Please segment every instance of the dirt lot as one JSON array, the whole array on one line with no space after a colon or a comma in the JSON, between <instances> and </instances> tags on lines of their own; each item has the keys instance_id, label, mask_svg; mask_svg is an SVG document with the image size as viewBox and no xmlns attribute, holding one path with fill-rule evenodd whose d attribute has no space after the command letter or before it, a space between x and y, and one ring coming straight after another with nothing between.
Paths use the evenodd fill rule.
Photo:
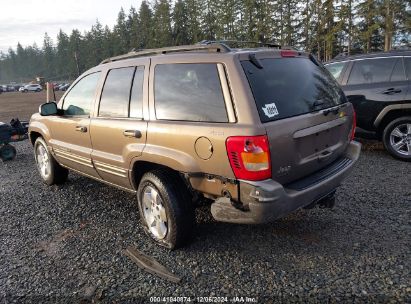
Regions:
<instances>
[{"instance_id":1,"label":"dirt lot","mask_svg":"<svg viewBox=\"0 0 411 304\"><path fill-rule=\"evenodd\" d=\"M33 113L38 112L38 108L40 104L46 102L46 93L47 92L43 91L38 93L36 92L25 93L17 92L8 92L0 94L0 122L9 122L13 118L18 118L21 120L29 120ZM57 91L56 94L56 98L59 99L64 93Z\"/></svg>"},{"instance_id":2,"label":"dirt lot","mask_svg":"<svg viewBox=\"0 0 411 304\"><path fill-rule=\"evenodd\" d=\"M251 303L411 303L410 262L410 246L411 164L395 160L377 144L367 144L352 173L337 192L337 200L335 209L301 210L271 224L254 226L225 224L213 221L208 205L198 209L196 237L190 246L171 252L153 244L141 228L135 196L72 173L65 185L49 187L42 183L34 164L31 144L27 141L14 144L18 151L17 160L0 164L0 303L147 303L194 302L206 303L210 302L233 303L236 297L251 297ZM1 121L17 115L26 119L45 98L45 93L31 94L8 93L0 96ZM131 245L155 258L183 279L179 284L167 282L138 268L122 251Z\"/></svg>"}]
</instances>

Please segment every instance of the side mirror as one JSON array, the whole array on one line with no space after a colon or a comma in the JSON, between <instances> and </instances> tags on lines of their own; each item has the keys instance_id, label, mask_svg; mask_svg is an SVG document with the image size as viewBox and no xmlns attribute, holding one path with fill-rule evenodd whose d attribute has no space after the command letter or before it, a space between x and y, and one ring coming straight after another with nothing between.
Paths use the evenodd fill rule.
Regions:
<instances>
[{"instance_id":1,"label":"side mirror","mask_svg":"<svg viewBox=\"0 0 411 304\"><path fill-rule=\"evenodd\" d=\"M50 103L45 103L41 105L40 104L39 111L40 115L43 116L49 116L58 114L58 110L57 105L55 102L48 102Z\"/></svg>"}]
</instances>

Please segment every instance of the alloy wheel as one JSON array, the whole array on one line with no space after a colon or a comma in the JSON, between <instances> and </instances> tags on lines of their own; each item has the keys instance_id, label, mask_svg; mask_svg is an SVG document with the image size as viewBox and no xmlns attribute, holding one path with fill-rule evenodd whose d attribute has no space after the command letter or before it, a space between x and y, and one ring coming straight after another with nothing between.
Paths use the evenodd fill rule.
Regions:
<instances>
[{"instance_id":1,"label":"alloy wheel","mask_svg":"<svg viewBox=\"0 0 411 304\"><path fill-rule=\"evenodd\" d=\"M393 149L398 153L402 155L409 156L411 156L411 124L409 123L405 123L399 125L393 129L390 135L390 144Z\"/></svg>"},{"instance_id":2,"label":"alloy wheel","mask_svg":"<svg viewBox=\"0 0 411 304\"><path fill-rule=\"evenodd\" d=\"M166 237L168 230L168 223L166 211L161 198L157 190L149 185L144 188L142 202L143 212L148 228L155 238L159 239L163 239Z\"/></svg>"},{"instance_id":3,"label":"alloy wheel","mask_svg":"<svg viewBox=\"0 0 411 304\"><path fill-rule=\"evenodd\" d=\"M50 175L51 169L50 161L48 153L45 147L41 144L37 145L36 154L37 165L41 174L43 178L43 179L47 179Z\"/></svg>"}]
</instances>

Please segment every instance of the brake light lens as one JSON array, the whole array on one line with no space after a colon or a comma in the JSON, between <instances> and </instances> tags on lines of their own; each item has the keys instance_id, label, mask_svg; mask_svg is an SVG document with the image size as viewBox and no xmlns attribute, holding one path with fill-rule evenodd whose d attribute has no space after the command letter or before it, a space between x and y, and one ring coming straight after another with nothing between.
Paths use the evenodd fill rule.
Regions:
<instances>
[{"instance_id":1,"label":"brake light lens","mask_svg":"<svg viewBox=\"0 0 411 304\"><path fill-rule=\"evenodd\" d=\"M255 181L271 178L271 164L268 138L265 134L261 136L239 136L229 137L226 142L227 151L231 166L237 179L241 179Z\"/></svg>"},{"instance_id":2,"label":"brake light lens","mask_svg":"<svg viewBox=\"0 0 411 304\"><path fill-rule=\"evenodd\" d=\"M281 50L280 54L281 54L282 57L295 57L297 56L297 52L293 50Z\"/></svg>"},{"instance_id":3,"label":"brake light lens","mask_svg":"<svg viewBox=\"0 0 411 304\"><path fill-rule=\"evenodd\" d=\"M355 110L353 110L353 119L352 128L350 136L350 139L351 141L354 140L355 133L356 127L356 119L357 119Z\"/></svg>"}]
</instances>

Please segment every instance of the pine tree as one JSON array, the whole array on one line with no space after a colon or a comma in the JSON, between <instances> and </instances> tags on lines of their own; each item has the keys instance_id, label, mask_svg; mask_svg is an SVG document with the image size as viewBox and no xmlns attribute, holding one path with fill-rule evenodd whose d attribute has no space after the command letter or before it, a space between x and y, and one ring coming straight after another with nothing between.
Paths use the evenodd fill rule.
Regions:
<instances>
[{"instance_id":1,"label":"pine tree","mask_svg":"<svg viewBox=\"0 0 411 304\"><path fill-rule=\"evenodd\" d=\"M175 4L173 12L173 24L174 22L173 31L173 40L175 45L183 45L187 44L192 43L189 36L188 31L188 17L187 19L188 14L186 4L184 0L178 0Z\"/></svg>"},{"instance_id":2,"label":"pine tree","mask_svg":"<svg viewBox=\"0 0 411 304\"><path fill-rule=\"evenodd\" d=\"M203 5L203 12L201 18L202 22L201 27L203 34L203 38L206 40L216 40L217 38L217 34L220 30L219 29L219 24L217 21L217 6L218 0L204 0Z\"/></svg>"},{"instance_id":3,"label":"pine tree","mask_svg":"<svg viewBox=\"0 0 411 304\"><path fill-rule=\"evenodd\" d=\"M236 18L239 12L240 6L240 1L236 0L221 0L215 3L217 19L219 25L217 29L217 39L228 40L237 40L236 33Z\"/></svg>"},{"instance_id":4,"label":"pine tree","mask_svg":"<svg viewBox=\"0 0 411 304\"><path fill-rule=\"evenodd\" d=\"M138 25L139 33L138 40L136 45L137 49L142 49L152 47L152 36L153 32L152 28L153 20L152 12L150 8L145 0L143 0L140 7L138 15L139 15L139 21Z\"/></svg>"},{"instance_id":5,"label":"pine tree","mask_svg":"<svg viewBox=\"0 0 411 304\"><path fill-rule=\"evenodd\" d=\"M129 34L130 42L130 48L134 49L138 49L138 43L140 34L139 21L139 16L137 12L134 7L131 7L129 13L127 20L127 26Z\"/></svg>"},{"instance_id":6,"label":"pine tree","mask_svg":"<svg viewBox=\"0 0 411 304\"><path fill-rule=\"evenodd\" d=\"M57 51L56 56L57 72L58 78L63 79L67 79L70 75L69 66L66 59L70 58L69 53L69 37L61 30L60 30L57 36Z\"/></svg>"},{"instance_id":7,"label":"pine tree","mask_svg":"<svg viewBox=\"0 0 411 304\"><path fill-rule=\"evenodd\" d=\"M273 22L273 14L274 8L270 0L257 0L255 4L255 19L256 31L250 39L254 41L265 42L271 42L275 35L273 28L276 26ZM295 1L291 0L289 1Z\"/></svg>"},{"instance_id":8,"label":"pine tree","mask_svg":"<svg viewBox=\"0 0 411 304\"><path fill-rule=\"evenodd\" d=\"M323 60L327 61L332 59L334 54L336 31L334 17L334 5L333 0L325 0L323 6L324 16L323 14L324 20L323 25L324 47Z\"/></svg>"},{"instance_id":9,"label":"pine tree","mask_svg":"<svg viewBox=\"0 0 411 304\"><path fill-rule=\"evenodd\" d=\"M113 28L105 27L98 22L82 35L78 30L73 30L69 36L62 31L58 33L55 47L51 38L46 34L41 49L35 45L25 47L20 44L5 53L0 52L0 81L28 81L39 75L49 79L58 78L74 78L89 68L99 63L102 59L127 52L132 48L137 49L195 43L201 40L232 39L262 41L275 41L283 45L291 45L317 54L319 59L328 60L340 52L354 53L387 50L402 44L410 44L411 26L411 0L181 0L153 0L153 11L147 0L143 0L138 10L131 7L127 16L122 8L118 14L117 23ZM170 3L174 3L172 11Z\"/></svg>"},{"instance_id":10,"label":"pine tree","mask_svg":"<svg viewBox=\"0 0 411 304\"><path fill-rule=\"evenodd\" d=\"M237 23L238 24L237 29L237 37L241 40L246 41L250 41L257 40L256 35L257 31L256 26L256 22L257 22L256 18L257 0L245 0L241 2L240 7L239 17Z\"/></svg>"},{"instance_id":11,"label":"pine tree","mask_svg":"<svg viewBox=\"0 0 411 304\"><path fill-rule=\"evenodd\" d=\"M129 52L131 48L130 47L130 34L128 26L127 27L126 16L123 8L121 8L120 12L119 12L116 25L114 27L113 34L114 32L115 40L116 44L114 50L115 54L121 54Z\"/></svg>"},{"instance_id":12,"label":"pine tree","mask_svg":"<svg viewBox=\"0 0 411 304\"><path fill-rule=\"evenodd\" d=\"M69 59L68 57L70 75L78 76L85 71L86 67L86 53L87 51L83 42L83 37L77 29L74 29L71 34L69 38Z\"/></svg>"},{"instance_id":13,"label":"pine tree","mask_svg":"<svg viewBox=\"0 0 411 304\"><path fill-rule=\"evenodd\" d=\"M168 46L172 45L172 39L171 20L170 5L168 0L156 0L154 4L153 30L153 47L159 47Z\"/></svg>"},{"instance_id":14,"label":"pine tree","mask_svg":"<svg viewBox=\"0 0 411 304\"><path fill-rule=\"evenodd\" d=\"M55 70L55 52L52 39L48 36L47 31L44 36L43 45L43 51L44 55L43 64L43 71L41 71L41 75L36 75L38 76L42 76L50 79L56 75Z\"/></svg>"},{"instance_id":15,"label":"pine tree","mask_svg":"<svg viewBox=\"0 0 411 304\"><path fill-rule=\"evenodd\" d=\"M184 0L187 13L187 25L188 43L193 44L203 40L203 34L201 30L201 12L204 8L204 2L200 0Z\"/></svg>"},{"instance_id":16,"label":"pine tree","mask_svg":"<svg viewBox=\"0 0 411 304\"><path fill-rule=\"evenodd\" d=\"M357 10L357 15L360 20L358 26L360 31L359 36L363 49L367 53L373 51L382 50L382 35L379 22L378 21L378 12L379 10L377 1L373 0L364 0L358 4L356 8Z\"/></svg>"}]
</instances>

